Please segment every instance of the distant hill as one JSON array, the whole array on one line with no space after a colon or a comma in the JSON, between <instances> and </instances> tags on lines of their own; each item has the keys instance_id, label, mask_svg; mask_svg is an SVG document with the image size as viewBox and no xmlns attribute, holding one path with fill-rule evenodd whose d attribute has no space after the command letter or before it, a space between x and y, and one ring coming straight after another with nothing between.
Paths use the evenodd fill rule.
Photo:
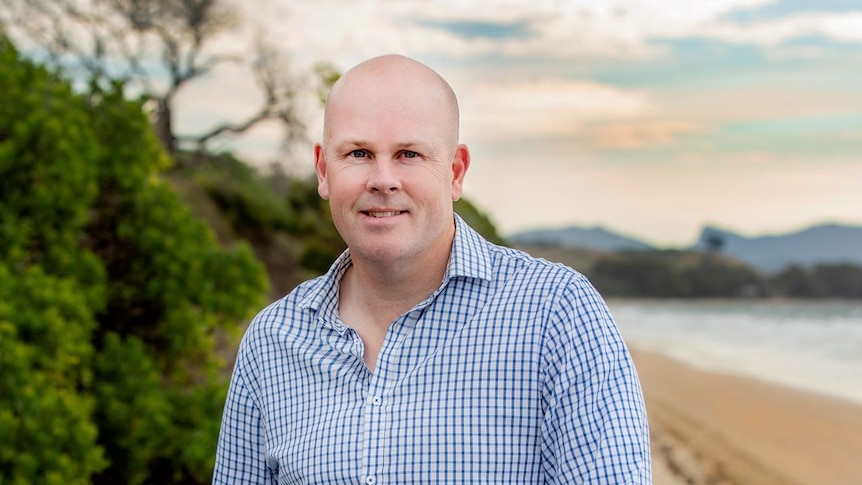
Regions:
<instances>
[{"instance_id":1,"label":"distant hill","mask_svg":"<svg viewBox=\"0 0 862 485\"><path fill-rule=\"evenodd\" d=\"M707 251L712 243L714 249L731 258L737 259L763 272L776 272L792 264L808 266L820 263L846 263L862 264L862 226L854 226L834 224L823 224L799 231L785 234L748 237L726 230L710 226L704 228L697 242L685 249L700 251ZM588 228L573 226L561 229L541 229L516 233L507 238L508 243L519 246L571 249L580 249L605 252L622 251L649 251L658 249L647 243L597 227Z\"/></svg>"},{"instance_id":2,"label":"distant hill","mask_svg":"<svg viewBox=\"0 0 862 485\"><path fill-rule=\"evenodd\" d=\"M710 241L720 244L719 250L724 254L742 261L763 271L772 272L778 271L792 263L805 266L819 263L846 262L862 264L862 227L833 224L826 224L787 234L756 237L745 237L726 230L708 226L704 228L698 241L692 248L696 250L706 250Z\"/></svg>"},{"instance_id":3,"label":"distant hill","mask_svg":"<svg viewBox=\"0 0 862 485\"><path fill-rule=\"evenodd\" d=\"M590 249L600 251L650 251L656 248L642 241L608 231L600 227L585 228L573 226L568 228L554 229L543 229L521 232L512 235L507 238L508 242L515 245L547 246L554 247Z\"/></svg>"}]
</instances>

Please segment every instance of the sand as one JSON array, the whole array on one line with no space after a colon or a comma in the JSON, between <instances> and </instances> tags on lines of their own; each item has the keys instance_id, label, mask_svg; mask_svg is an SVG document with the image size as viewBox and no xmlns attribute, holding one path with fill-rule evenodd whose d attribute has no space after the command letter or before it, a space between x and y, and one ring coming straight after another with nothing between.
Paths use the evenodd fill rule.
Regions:
<instances>
[{"instance_id":1,"label":"sand","mask_svg":"<svg viewBox=\"0 0 862 485\"><path fill-rule=\"evenodd\" d=\"M862 485L862 404L788 388L754 379L702 371L663 356L648 352L632 351L644 390L651 427L654 477L655 485L698 484L735 484Z\"/></svg>"}]
</instances>

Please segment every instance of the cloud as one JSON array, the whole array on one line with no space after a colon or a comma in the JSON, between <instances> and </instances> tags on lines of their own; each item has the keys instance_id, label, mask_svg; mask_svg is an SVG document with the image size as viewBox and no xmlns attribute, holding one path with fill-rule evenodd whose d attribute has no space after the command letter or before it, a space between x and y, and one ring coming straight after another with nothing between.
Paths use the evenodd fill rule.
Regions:
<instances>
[{"instance_id":1,"label":"cloud","mask_svg":"<svg viewBox=\"0 0 862 485\"><path fill-rule=\"evenodd\" d=\"M767 47L808 35L819 35L841 42L862 42L862 12L822 13L799 13L753 22L733 21L733 13L757 10L775 4L774 0L731 0L700 2L685 0L635 0L612 4L581 0L546 0L542 1L490 0L483 1L425 0L382 1L366 0L323 0L312 2L258 0L247 7L247 17L259 19L283 47L294 52L314 52L324 58L351 65L363 58L386 52L398 52L415 56L431 55L464 58L489 55L528 58L565 59L639 59L667 55L661 41L668 39L702 38Z\"/></svg>"},{"instance_id":2,"label":"cloud","mask_svg":"<svg viewBox=\"0 0 862 485\"><path fill-rule=\"evenodd\" d=\"M599 120L630 119L655 113L657 109L643 92L624 90L613 86L585 80L567 80L560 79L519 82L481 82L473 85L465 96L466 109L478 115L474 122L487 131L495 132L500 136L509 136L515 133L538 136L569 134L585 123Z\"/></svg>"},{"instance_id":3,"label":"cloud","mask_svg":"<svg viewBox=\"0 0 862 485\"><path fill-rule=\"evenodd\" d=\"M698 33L687 33L692 37L701 37L728 42L744 44L752 44L764 47L772 47L795 39L812 36L821 36L835 41L846 42L862 42L862 12L857 13L810 13L794 15L782 18L748 24L717 22L706 26Z\"/></svg>"},{"instance_id":4,"label":"cloud","mask_svg":"<svg viewBox=\"0 0 862 485\"><path fill-rule=\"evenodd\" d=\"M648 119L644 120L634 120L629 122L601 124L587 128L582 139L587 143L598 148L627 149L635 149L658 145L665 145L673 143L679 136L701 132L704 128L697 123L677 120L660 119L656 120Z\"/></svg>"},{"instance_id":5,"label":"cloud","mask_svg":"<svg viewBox=\"0 0 862 485\"><path fill-rule=\"evenodd\" d=\"M467 20L447 20L443 21L425 20L419 22L423 25L434 28L440 28L450 32L455 35L466 38L478 38L501 39L514 37L525 38L530 35L526 28L526 23L520 21L506 22L498 22Z\"/></svg>"},{"instance_id":6,"label":"cloud","mask_svg":"<svg viewBox=\"0 0 862 485\"><path fill-rule=\"evenodd\" d=\"M464 129L472 136L495 140L517 138L528 139L562 139L566 145L577 144L584 148L607 148L628 149L672 142L678 135L696 132L702 128L696 123L663 117L661 106L656 105L646 91L624 89L611 85L585 80L548 79L524 82L483 82L473 85L464 97L464 112L469 113L468 124Z\"/></svg>"}]
</instances>

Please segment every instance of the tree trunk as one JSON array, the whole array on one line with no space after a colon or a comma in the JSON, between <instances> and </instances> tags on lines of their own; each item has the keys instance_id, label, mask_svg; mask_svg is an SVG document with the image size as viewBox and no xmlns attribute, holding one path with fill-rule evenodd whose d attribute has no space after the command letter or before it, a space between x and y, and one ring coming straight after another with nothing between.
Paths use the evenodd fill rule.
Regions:
<instances>
[{"instance_id":1,"label":"tree trunk","mask_svg":"<svg viewBox=\"0 0 862 485\"><path fill-rule=\"evenodd\" d=\"M176 138L173 131L171 122L172 112L169 103L165 100L158 100L156 117L154 127L157 136L162 145L169 154L173 154L176 149Z\"/></svg>"}]
</instances>

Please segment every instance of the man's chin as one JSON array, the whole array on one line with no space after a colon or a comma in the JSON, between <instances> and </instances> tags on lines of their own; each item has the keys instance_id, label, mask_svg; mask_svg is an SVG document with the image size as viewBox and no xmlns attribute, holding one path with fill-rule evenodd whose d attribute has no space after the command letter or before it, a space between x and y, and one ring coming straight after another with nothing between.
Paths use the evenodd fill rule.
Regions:
<instances>
[{"instance_id":1,"label":"man's chin","mask_svg":"<svg viewBox=\"0 0 862 485\"><path fill-rule=\"evenodd\" d=\"M393 239L384 241L366 241L351 248L351 254L362 258L370 262L386 265L401 261L406 257L408 252L402 238L390 238Z\"/></svg>"}]
</instances>

